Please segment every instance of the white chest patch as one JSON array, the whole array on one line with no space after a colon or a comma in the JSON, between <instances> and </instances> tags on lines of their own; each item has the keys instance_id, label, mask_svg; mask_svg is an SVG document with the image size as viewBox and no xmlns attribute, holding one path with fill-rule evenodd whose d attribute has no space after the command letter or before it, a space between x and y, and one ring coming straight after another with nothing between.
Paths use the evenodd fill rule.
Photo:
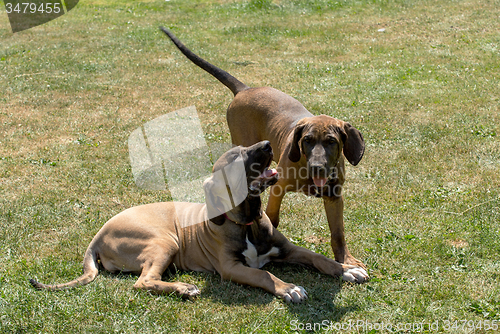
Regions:
<instances>
[{"instance_id":1,"label":"white chest patch","mask_svg":"<svg viewBox=\"0 0 500 334\"><path fill-rule=\"evenodd\" d=\"M279 255L279 250L277 247L273 247L266 253L259 256L256 247L248 240L248 235L246 239L247 248L242 254L245 258L247 265L252 268L260 268L267 263L271 261L271 257Z\"/></svg>"}]
</instances>

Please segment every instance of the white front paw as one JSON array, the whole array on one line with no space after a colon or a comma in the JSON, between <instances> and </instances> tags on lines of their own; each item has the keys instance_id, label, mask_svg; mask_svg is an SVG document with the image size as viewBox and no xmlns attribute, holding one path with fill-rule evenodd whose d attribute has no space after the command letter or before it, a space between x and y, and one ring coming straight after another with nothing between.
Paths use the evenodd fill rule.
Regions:
<instances>
[{"instance_id":1,"label":"white front paw","mask_svg":"<svg viewBox=\"0 0 500 334\"><path fill-rule=\"evenodd\" d=\"M363 283L369 280L369 277L367 273L364 268L358 267L351 267L353 268L345 269L345 270L342 276L342 277L344 281L348 281L354 283Z\"/></svg>"},{"instance_id":2,"label":"white front paw","mask_svg":"<svg viewBox=\"0 0 500 334\"><path fill-rule=\"evenodd\" d=\"M303 287L299 286L293 286L291 289L287 290L283 296L282 297L286 302L290 302L299 303L307 299L308 298L306 290Z\"/></svg>"}]
</instances>

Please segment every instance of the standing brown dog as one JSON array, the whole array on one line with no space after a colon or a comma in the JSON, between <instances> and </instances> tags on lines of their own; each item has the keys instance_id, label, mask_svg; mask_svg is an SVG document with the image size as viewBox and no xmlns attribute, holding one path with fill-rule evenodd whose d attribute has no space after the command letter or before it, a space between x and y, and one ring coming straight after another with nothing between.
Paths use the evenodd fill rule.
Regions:
<instances>
[{"instance_id":1,"label":"standing brown dog","mask_svg":"<svg viewBox=\"0 0 500 334\"><path fill-rule=\"evenodd\" d=\"M247 146L263 140L270 140L278 164L279 180L270 190L270 195L266 212L274 226L278 227L280 205L286 192L292 191L323 198L324 204L331 233L331 244L335 257L338 262L366 267L362 262L354 258L347 249L344 232L342 187L345 173L344 156L353 165L357 165L363 156L365 147L362 134L348 123L326 115L314 116L297 100L278 90L269 87L251 88L229 74L199 57L182 44L170 31L162 27L160 28L170 38L183 54L195 64L212 75L232 91L235 96L227 111L227 120L233 144Z\"/></svg>"}]
</instances>

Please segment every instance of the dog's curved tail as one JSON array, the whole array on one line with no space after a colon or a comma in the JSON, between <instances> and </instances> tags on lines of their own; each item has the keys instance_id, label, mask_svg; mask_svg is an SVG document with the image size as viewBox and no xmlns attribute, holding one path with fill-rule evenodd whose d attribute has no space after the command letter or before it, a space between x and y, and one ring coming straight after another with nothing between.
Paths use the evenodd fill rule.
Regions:
<instances>
[{"instance_id":1,"label":"dog's curved tail","mask_svg":"<svg viewBox=\"0 0 500 334\"><path fill-rule=\"evenodd\" d=\"M174 34L164 27L159 27L172 41L183 54L196 65L206 71L217 79L232 91L234 95L240 92L249 88L249 87L231 75L227 72L217 67L206 61L194 53L185 46Z\"/></svg>"},{"instance_id":2,"label":"dog's curved tail","mask_svg":"<svg viewBox=\"0 0 500 334\"><path fill-rule=\"evenodd\" d=\"M83 275L76 279L72 281L65 283L53 285L48 285L40 283L33 279L30 280L31 285L37 289L41 290L45 289L50 290L59 290L66 289L88 284L93 281L98 274L98 256L91 244L87 250L85 254L83 268Z\"/></svg>"}]
</instances>

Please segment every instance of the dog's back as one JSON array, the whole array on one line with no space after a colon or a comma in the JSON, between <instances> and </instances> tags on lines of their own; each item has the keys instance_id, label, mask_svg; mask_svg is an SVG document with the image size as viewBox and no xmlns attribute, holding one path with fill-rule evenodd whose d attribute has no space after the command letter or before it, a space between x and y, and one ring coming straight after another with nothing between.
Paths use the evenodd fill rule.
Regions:
<instances>
[{"instance_id":1,"label":"dog's back","mask_svg":"<svg viewBox=\"0 0 500 334\"><path fill-rule=\"evenodd\" d=\"M276 89L269 87L260 87L258 88L251 88L239 93L230 104L227 111L227 120L230 131L233 144L247 146L251 145L262 140L269 140L273 149L275 162L279 160L285 148L284 146L298 121L303 118L313 116L300 102L286 94Z\"/></svg>"},{"instance_id":2,"label":"dog's back","mask_svg":"<svg viewBox=\"0 0 500 334\"><path fill-rule=\"evenodd\" d=\"M219 269L218 260L212 255L218 253L213 248L217 243L206 239L215 236L211 231L207 217L205 204L194 203L162 202L133 207L123 211L106 222L90 243L84 256L84 274L71 282L53 285L42 284L34 280L30 281L33 286L40 289L60 290L90 283L98 275L98 262L106 270L114 273L121 272L140 274L150 261L157 265L165 264L165 269L168 263L173 267L182 270L213 272Z\"/></svg>"},{"instance_id":3,"label":"dog's back","mask_svg":"<svg viewBox=\"0 0 500 334\"><path fill-rule=\"evenodd\" d=\"M173 202L163 202L137 206L126 210L110 219L94 238L99 240L96 245L100 260L106 270L113 272L118 271L140 273L144 262L144 258L157 258L162 256L172 261L171 266L181 270L201 271L210 272L216 271L217 261L212 255L215 251L210 248L215 242L206 242L206 238L216 237L209 229L217 226L209 223L205 204Z\"/></svg>"}]
</instances>

